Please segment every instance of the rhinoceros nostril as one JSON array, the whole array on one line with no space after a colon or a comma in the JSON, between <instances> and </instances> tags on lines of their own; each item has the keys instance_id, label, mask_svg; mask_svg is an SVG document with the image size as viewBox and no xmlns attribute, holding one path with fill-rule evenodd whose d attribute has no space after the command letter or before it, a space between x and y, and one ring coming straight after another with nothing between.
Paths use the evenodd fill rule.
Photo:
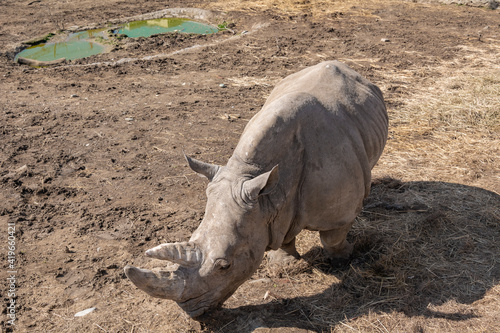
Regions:
<instances>
[{"instance_id":1,"label":"rhinoceros nostril","mask_svg":"<svg viewBox=\"0 0 500 333\"><path fill-rule=\"evenodd\" d=\"M217 269L221 270L225 270L229 269L231 265L229 261L225 260L227 259L220 258L215 261L214 266Z\"/></svg>"}]
</instances>

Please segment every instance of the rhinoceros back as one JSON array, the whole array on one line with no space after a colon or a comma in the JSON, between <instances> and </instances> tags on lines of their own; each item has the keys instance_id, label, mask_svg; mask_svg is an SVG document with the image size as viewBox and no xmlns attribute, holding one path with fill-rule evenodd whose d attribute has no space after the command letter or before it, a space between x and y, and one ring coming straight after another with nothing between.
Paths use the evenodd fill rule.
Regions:
<instances>
[{"instance_id":1,"label":"rhinoceros back","mask_svg":"<svg viewBox=\"0 0 500 333\"><path fill-rule=\"evenodd\" d=\"M310 94L330 112L345 122L344 126L349 126L359 132L371 169L375 165L382 153L386 142L388 129L388 117L382 94L379 88L343 63L336 61L328 61L305 69L289 76L282 81L274 88L263 107L263 111L272 103L286 95L293 94Z\"/></svg>"}]
</instances>

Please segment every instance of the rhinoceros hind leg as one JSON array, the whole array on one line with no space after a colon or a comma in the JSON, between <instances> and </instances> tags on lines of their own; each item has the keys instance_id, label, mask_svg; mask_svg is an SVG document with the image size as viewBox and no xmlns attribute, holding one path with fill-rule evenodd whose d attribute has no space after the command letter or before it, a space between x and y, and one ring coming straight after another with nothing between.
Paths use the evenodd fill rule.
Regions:
<instances>
[{"instance_id":1,"label":"rhinoceros hind leg","mask_svg":"<svg viewBox=\"0 0 500 333\"><path fill-rule=\"evenodd\" d=\"M270 264L286 264L295 262L296 260L300 258L300 254L297 251L295 245L295 237L293 240L288 243L283 245L280 249L268 252L268 256Z\"/></svg>"},{"instance_id":2,"label":"rhinoceros hind leg","mask_svg":"<svg viewBox=\"0 0 500 333\"><path fill-rule=\"evenodd\" d=\"M350 229L353 223L351 222L340 228L324 231L320 231L320 236L322 244L328 255L332 260L337 261L345 261L349 259L351 254L353 250L353 245L349 243L346 239L347 234Z\"/></svg>"}]
</instances>

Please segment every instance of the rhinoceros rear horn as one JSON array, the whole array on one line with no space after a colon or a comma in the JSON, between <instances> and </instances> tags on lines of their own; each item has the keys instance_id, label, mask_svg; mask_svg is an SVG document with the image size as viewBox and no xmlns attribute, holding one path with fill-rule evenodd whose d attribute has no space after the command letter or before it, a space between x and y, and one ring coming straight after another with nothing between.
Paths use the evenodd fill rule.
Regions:
<instances>
[{"instance_id":1,"label":"rhinoceros rear horn","mask_svg":"<svg viewBox=\"0 0 500 333\"><path fill-rule=\"evenodd\" d=\"M189 242L183 242L179 243L166 243L147 250L145 254L150 257L163 260L168 260L175 263L185 267L195 267L201 264L202 258L202 253L200 249L194 244Z\"/></svg>"},{"instance_id":2,"label":"rhinoceros rear horn","mask_svg":"<svg viewBox=\"0 0 500 333\"><path fill-rule=\"evenodd\" d=\"M184 156L188 163L191 169L199 174L204 175L211 182L213 178L219 170L220 166L207 163L191 158L184 154Z\"/></svg>"},{"instance_id":3,"label":"rhinoceros rear horn","mask_svg":"<svg viewBox=\"0 0 500 333\"><path fill-rule=\"evenodd\" d=\"M154 297L170 299L175 301L179 300L184 288L184 277L177 275L180 273L168 271L160 271L157 273L146 269L142 269L127 265L124 269L126 276L140 289Z\"/></svg>"}]
</instances>

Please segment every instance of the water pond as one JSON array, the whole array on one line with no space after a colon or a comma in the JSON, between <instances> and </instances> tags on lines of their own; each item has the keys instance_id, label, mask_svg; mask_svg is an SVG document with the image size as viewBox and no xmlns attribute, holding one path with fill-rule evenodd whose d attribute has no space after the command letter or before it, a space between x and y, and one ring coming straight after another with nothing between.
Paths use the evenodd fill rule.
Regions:
<instances>
[{"instance_id":1,"label":"water pond","mask_svg":"<svg viewBox=\"0 0 500 333\"><path fill-rule=\"evenodd\" d=\"M144 37L149 37L153 35L170 32L174 32L198 34L210 34L218 32L218 28L210 25L182 18L167 18L163 19L158 19L138 21L128 23L121 28L113 31L118 34L123 34L131 38Z\"/></svg>"},{"instance_id":2,"label":"water pond","mask_svg":"<svg viewBox=\"0 0 500 333\"><path fill-rule=\"evenodd\" d=\"M53 61L63 58L67 60L79 59L106 52L110 49L110 39L107 28L88 30L69 34L67 38L63 41L57 42L48 42L32 46L25 49L16 55L15 62L20 57L45 62ZM115 34L125 35L130 38L147 37L157 34L172 32L200 34L211 34L216 33L220 30L214 26L182 18L164 18L160 19L137 21L127 23L112 31Z\"/></svg>"},{"instance_id":3,"label":"water pond","mask_svg":"<svg viewBox=\"0 0 500 333\"><path fill-rule=\"evenodd\" d=\"M28 48L17 54L15 60L20 57L41 61L51 61L63 58L70 60L83 58L105 52L106 48L103 44L95 42L95 37L105 38L106 34L106 29L99 29L95 30L88 30L70 34L65 41L57 42L51 42L35 45Z\"/></svg>"}]
</instances>

